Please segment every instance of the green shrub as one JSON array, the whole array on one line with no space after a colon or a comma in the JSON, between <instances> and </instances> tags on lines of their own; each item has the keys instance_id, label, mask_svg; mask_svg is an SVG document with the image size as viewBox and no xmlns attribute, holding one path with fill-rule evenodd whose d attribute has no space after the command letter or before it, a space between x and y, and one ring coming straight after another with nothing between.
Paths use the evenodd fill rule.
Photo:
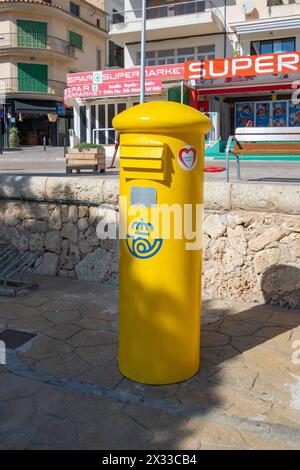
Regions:
<instances>
[{"instance_id":1,"label":"green shrub","mask_svg":"<svg viewBox=\"0 0 300 470\"><path fill-rule=\"evenodd\" d=\"M17 127L10 127L9 130L9 134L19 134L19 129L18 131Z\"/></svg>"},{"instance_id":2,"label":"green shrub","mask_svg":"<svg viewBox=\"0 0 300 470\"><path fill-rule=\"evenodd\" d=\"M79 152L81 152L85 150L94 149L103 149L103 145L97 145L99 144L89 143L84 142L82 143L77 144L75 148L79 150Z\"/></svg>"}]
</instances>

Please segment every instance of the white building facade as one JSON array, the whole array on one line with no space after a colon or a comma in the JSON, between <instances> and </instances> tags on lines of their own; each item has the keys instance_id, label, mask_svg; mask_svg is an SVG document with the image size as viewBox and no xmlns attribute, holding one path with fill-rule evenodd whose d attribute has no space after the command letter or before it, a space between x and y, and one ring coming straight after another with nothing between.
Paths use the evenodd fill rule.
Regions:
<instances>
[{"instance_id":1,"label":"white building facade","mask_svg":"<svg viewBox=\"0 0 300 470\"><path fill-rule=\"evenodd\" d=\"M180 63L187 61L230 57L242 55L254 55L300 51L300 0L213 0L195 0L187 1L165 0L147 0L146 66L155 66ZM198 109L207 112L217 113L220 126L217 131L217 137L225 140L235 127L245 125L251 120L252 125L279 126L298 125L296 117L299 110L291 105L292 85L298 74L278 76L267 75L258 79L250 76L242 79L216 80L203 80L193 84L197 89L196 101ZM141 0L125 0L122 4L122 9L113 13L116 20L110 22L109 35L111 41L124 47L124 68L131 68L140 65ZM129 96L116 99L89 100L87 108L87 123L88 129L84 136L93 139L92 125L110 129L112 119L117 112L138 102L138 97ZM179 100L179 83L171 82L165 84L162 94L148 99ZM108 130L105 136L100 133L99 142L110 143L114 136L113 130ZM190 104L189 92L187 88L184 99L185 104Z\"/></svg>"}]
</instances>

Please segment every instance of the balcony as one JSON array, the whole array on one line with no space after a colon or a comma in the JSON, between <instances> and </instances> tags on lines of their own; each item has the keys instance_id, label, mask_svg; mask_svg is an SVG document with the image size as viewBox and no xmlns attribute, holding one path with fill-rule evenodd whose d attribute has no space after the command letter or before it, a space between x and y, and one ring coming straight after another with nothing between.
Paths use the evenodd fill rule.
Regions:
<instances>
[{"instance_id":1,"label":"balcony","mask_svg":"<svg viewBox=\"0 0 300 470\"><path fill-rule=\"evenodd\" d=\"M209 0L175 1L174 2L160 1L161 5L152 6L148 6L146 10L147 20L147 40L177 38L201 34L209 34L224 31L224 22L222 12ZM119 40L125 42L137 42L140 40L141 22L141 8L127 11L114 13L109 33L113 40Z\"/></svg>"},{"instance_id":2,"label":"balcony","mask_svg":"<svg viewBox=\"0 0 300 470\"><path fill-rule=\"evenodd\" d=\"M62 39L37 33L26 33L19 32L15 33L8 33L0 34L0 56L24 53L27 49L31 53L34 48L34 53L43 56L55 55L70 59L75 59L75 48L66 41L62 40Z\"/></svg>"},{"instance_id":3,"label":"balcony","mask_svg":"<svg viewBox=\"0 0 300 470\"><path fill-rule=\"evenodd\" d=\"M66 83L54 80L40 80L31 78L19 80L17 77L12 77L8 78L0 78L0 95L5 96L13 95L17 93L26 95L30 94L35 95L50 95L59 97L63 97L64 93L64 89L66 88Z\"/></svg>"}]
</instances>

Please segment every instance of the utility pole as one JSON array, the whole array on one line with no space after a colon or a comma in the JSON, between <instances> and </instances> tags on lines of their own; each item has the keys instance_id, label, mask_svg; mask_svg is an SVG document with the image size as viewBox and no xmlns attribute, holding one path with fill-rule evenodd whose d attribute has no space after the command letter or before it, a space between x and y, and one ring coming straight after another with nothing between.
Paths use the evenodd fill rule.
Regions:
<instances>
[{"instance_id":1,"label":"utility pole","mask_svg":"<svg viewBox=\"0 0 300 470\"><path fill-rule=\"evenodd\" d=\"M145 101L145 57L146 35L146 0L142 0L142 9L141 30L141 56L140 77L140 103L144 103Z\"/></svg>"}]
</instances>

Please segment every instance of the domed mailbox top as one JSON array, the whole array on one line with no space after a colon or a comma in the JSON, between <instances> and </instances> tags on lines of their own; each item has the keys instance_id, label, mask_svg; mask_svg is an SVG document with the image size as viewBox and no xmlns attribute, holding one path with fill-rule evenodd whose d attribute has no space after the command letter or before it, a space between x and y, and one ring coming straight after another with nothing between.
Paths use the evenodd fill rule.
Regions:
<instances>
[{"instance_id":1,"label":"domed mailbox top","mask_svg":"<svg viewBox=\"0 0 300 470\"><path fill-rule=\"evenodd\" d=\"M174 102L164 101L154 101L134 106L118 114L113 120L113 127L120 132L165 132L169 133L173 131L177 132L194 133L207 133L211 128L211 120L205 115L192 107Z\"/></svg>"}]
</instances>

